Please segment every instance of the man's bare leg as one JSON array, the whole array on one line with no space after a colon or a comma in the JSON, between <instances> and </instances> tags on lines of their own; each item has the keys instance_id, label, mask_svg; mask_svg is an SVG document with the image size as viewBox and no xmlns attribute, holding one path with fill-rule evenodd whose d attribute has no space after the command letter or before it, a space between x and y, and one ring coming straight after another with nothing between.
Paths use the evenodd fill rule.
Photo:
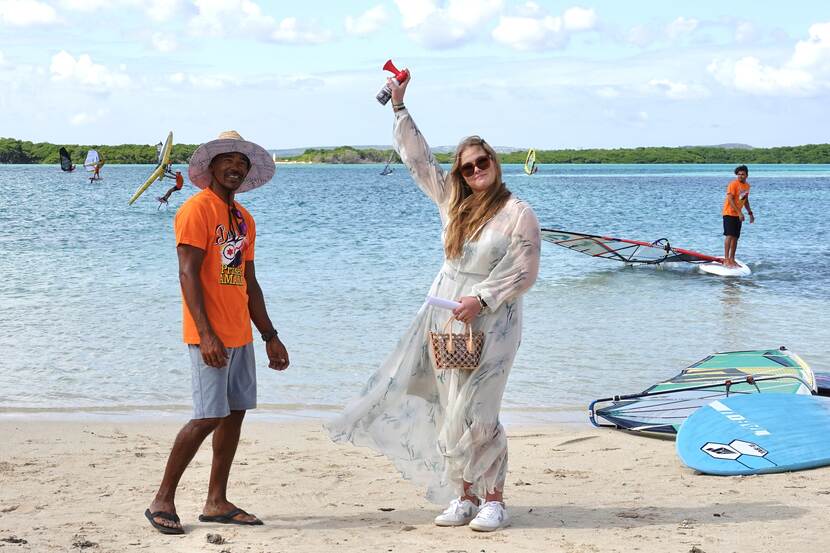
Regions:
<instances>
[{"instance_id":1,"label":"man's bare leg","mask_svg":"<svg viewBox=\"0 0 830 553\"><path fill-rule=\"evenodd\" d=\"M734 253L736 248L737 238L730 235L726 235L724 241L724 255L725 261L724 265L728 267L734 267L737 265L734 260Z\"/></svg>"},{"instance_id":2,"label":"man's bare leg","mask_svg":"<svg viewBox=\"0 0 830 553\"><path fill-rule=\"evenodd\" d=\"M730 258L733 267L737 267L738 265L735 259L736 251L737 247L738 239L737 237L732 237L732 240L730 252Z\"/></svg>"},{"instance_id":3,"label":"man's bare leg","mask_svg":"<svg viewBox=\"0 0 830 553\"><path fill-rule=\"evenodd\" d=\"M213 433L213 455L209 486L208 495L203 511L204 515L213 516L224 515L237 507L227 499L227 488L230 471L237 448L241 431L241 426L247 411L231 411L230 415L222 419L220 423ZM248 522L256 522L257 516L241 513L233 517L236 520Z\"/></svg>"},{"instance_id":4,"label":"man's bare leg","mask_svg":"<svg viewBox=\"0 0 830 553\"><path fill-rule=\"evenodd\" d=\"M192 419L181 429L176 438L167 461L163 478L156 495L149 507L150 513L159 511L176 514L176 509L174 504L176 489L185 470L206 437L218 427L223 419L212 418L208 419ZM172 528L181 528L181 524L159 517L155 517L154 521L161 525Z\"/></svg>"}]
</instances>

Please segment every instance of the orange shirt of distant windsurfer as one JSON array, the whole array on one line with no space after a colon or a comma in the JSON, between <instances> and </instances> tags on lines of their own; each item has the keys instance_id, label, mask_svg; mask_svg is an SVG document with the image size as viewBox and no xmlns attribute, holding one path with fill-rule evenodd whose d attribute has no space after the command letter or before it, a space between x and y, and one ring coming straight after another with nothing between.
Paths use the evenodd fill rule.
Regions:
<instances>
[{"instance_id":1,"label":"orange shirt of distant windsurfer","mask_svg":"<svg viewBox=\"0 0 830 553\"><path fill-rule=\"evenodd\" d=\"M727 196L724 202L722 214L726 216L740 217L745 204L746 204L749 196L751 185L746 181L747 175L742 173L736 179L730 182L727 188Z\"/></svg>"}]
</instances>

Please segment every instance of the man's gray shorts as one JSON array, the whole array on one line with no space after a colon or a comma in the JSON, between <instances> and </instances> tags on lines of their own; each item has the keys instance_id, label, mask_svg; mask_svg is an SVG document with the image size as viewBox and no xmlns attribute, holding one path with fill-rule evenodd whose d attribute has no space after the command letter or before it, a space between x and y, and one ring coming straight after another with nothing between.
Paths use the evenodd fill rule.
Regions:
<instances>
[{"instance_id":1,"label":"man's gray shorts","mask_svg":"<svg viewBox=\"0 0 830 553\"><path fill-rule=\"evenodd\" d=\"M241 347L227 348L229 358L225 367L217 368L206 365L198 345L188 345L191 360L192 374L193 419L220 418L228 416L231 411L252 409L256 407L256 372L253 343L249 343Z\"/></svg>"}]
</instances>

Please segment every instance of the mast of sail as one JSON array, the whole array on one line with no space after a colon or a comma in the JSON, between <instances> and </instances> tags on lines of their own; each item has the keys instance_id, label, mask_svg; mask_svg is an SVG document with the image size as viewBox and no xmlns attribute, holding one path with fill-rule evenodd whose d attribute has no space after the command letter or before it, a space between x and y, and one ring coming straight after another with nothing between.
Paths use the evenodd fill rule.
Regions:
<instances>
[{"instance_id":1,"label":"mast of sail","mask_svg":"<svg viewBox=\"0 0 830 553\"><path fill-rule=\"evenodd\" d=\"M388 160L385 166L381 172L380 174L383 175L387 175L393 172L394 170L391 166L391 164L393 160L395 155L395 151L392 151Z\"/></svg>"}]
</instances>

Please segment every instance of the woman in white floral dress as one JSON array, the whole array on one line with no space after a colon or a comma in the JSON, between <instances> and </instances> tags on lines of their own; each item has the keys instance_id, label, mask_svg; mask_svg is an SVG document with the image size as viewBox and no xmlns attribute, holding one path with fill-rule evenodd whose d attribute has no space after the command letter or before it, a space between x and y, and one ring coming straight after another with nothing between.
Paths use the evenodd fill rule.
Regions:
<instances>
[{"instance_id":1,"label":"woman in white floral dress","mask_svg":"<svg viewBox=\"0 0 830 553\"><path fill-rule=\"evenodd\" d=\"M521 338L523 294L534 284L538 271L540 247L539 223L531 207L511 194L502 181L501 169L494 150L480 137L469 137L459 144L451 170L447 175L431 154L429 147L402 102L410 79L400 86L391 81L395 147L419 187L437 204L442 222L445 260L428 294L459 301L462 305L453 312L425 305L390 355L366 384L361 394L337 418L326 425L333 440L367 446L389 456L404 477L426 486L428 500L451 505L434 520L440 526L470 525L475 530L488 531L507 526L509 519L502 497L507 469L507 440L499 415L503 392ZM451 315L485 334L480 364L476 370L435 370L428 349L428 331L441 331Z\"/></svg>"}]
</instances>

